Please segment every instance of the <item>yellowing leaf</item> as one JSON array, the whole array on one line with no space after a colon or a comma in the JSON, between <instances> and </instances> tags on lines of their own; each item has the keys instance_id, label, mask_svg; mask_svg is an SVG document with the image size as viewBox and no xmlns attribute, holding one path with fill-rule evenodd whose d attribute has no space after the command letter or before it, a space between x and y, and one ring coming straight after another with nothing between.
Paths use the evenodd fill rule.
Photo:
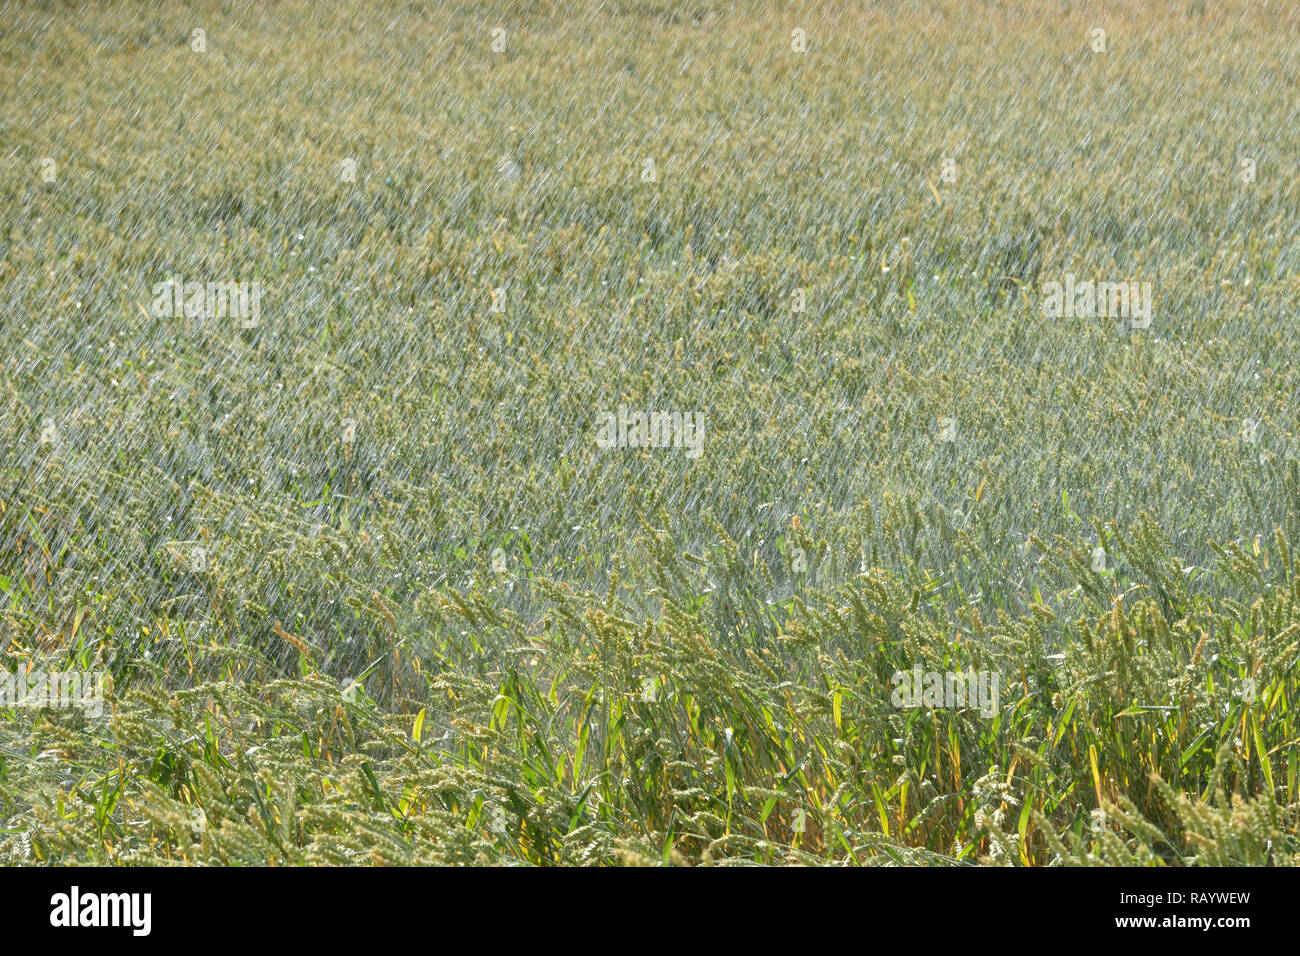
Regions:
<instances>
[{"instance_id":1,"label":"yellowing leaf","mask_svg":"<svg viewBox=\"0 0 1300 956\"><path fill-rule=\"evenodd\" d=\"M1096 745L1090 745L1088 752L1094 784L1098 808L1102 807L1103 803L1101 780L1098 763L1098 755Z\"/></svg>"}]
</instances>

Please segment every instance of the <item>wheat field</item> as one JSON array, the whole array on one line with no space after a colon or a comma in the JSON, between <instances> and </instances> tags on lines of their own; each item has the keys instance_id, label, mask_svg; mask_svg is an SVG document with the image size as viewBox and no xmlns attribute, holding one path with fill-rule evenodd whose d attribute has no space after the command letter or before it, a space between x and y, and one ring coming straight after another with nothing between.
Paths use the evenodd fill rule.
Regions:
<instances>
[{"instance_id":1,"label":"wheat field","mask_svg":"<svg viewBox=\"0 0 1300 956\"><path fill-rule=\"evenodd\" d=\"M12 4L0 20L0 679L0 860L8 864L965 865L1293 865L1300 859L1300 491L1298 6L1285 3L1209 2L493 3L50 3ZM21 680L77 674L101 696L73 707L21 698Z\"/></svg>"}]
</instances>

